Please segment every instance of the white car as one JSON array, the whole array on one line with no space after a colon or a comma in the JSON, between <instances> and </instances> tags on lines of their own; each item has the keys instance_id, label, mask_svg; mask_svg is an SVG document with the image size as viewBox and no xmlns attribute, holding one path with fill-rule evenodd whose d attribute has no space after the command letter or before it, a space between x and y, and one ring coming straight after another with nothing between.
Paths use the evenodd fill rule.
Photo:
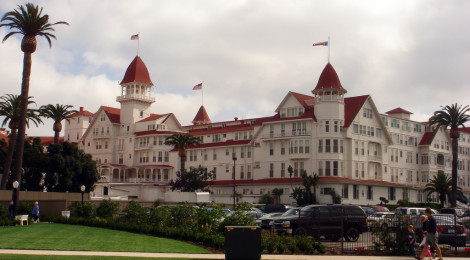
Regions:
<instances>
[{"instance_id":1,"label":"white car","mask_svg":"<svg viewBox=\"0 0 470 260\"><path fill-rule=\"evenodd\" d=\"M369 228L373 226L374 224L375 223L380 222L384 222L385 216L388 215L394 215L394 213L390 212L377 212L373 214L372 214L367 217L367 224Z\"/></svg>"}]
</instances>

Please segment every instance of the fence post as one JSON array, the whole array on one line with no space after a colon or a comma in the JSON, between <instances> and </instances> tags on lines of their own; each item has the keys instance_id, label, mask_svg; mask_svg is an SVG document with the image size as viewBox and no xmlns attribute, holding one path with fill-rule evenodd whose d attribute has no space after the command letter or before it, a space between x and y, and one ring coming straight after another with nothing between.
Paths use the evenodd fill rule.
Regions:
<instances>
[{"instance_id":1,"label":"fence post","mask_svg":"<svg viewBox=\"0 0 470 260\"><path fill-rule=\"evenodd\" d=\"M342 212L341 225L341 254L344 254L344 207L341 212Z\"/></svg>"}]
</instances>

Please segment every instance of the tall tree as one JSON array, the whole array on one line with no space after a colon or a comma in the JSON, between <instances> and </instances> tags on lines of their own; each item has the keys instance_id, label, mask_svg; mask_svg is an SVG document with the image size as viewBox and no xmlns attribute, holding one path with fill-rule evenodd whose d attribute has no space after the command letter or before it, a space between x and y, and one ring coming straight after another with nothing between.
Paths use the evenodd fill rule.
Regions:
<instances>
[{"instance_id":1,"label":"tall tree","mask_svg":"<svg viewBox=\"0 0 470 260\"><path fill-rule=\"evenodd\" d=\"M428 196L433 193L437 193L440 201L440 205L443 209L446 198L446 197L450 197L451 193L451 191L452 181L450 177L441 172L440 171L437 175L433 176L433 178L427 185L426 183L426 187L424 191L428 193Z\"/></svg>"},{"instance_id":2,"label":"tall tree","mask_svg":"<svg viewBox=\"0 0 470 260\"><path fill-rule=\"evenodd\" d=\"M172 191L176 190L180 190L183 192L192 192L200 190L204 191L208 185L212 184L213 176L213 171L207 171L207 168L203 168L201 165L197 168L190 167L189 171L184 170L176 174L177 177L175 181L171 180L170 184Z\"/></svg>"},{"instance_id":3,"label":"tall tree","mask_svg":"<svg viewBox=\"0 0 470 260\"><path fill-rule=\"evenodd\" d=\"M53 131L55 132L54 137L54 144L58 144L60 135L60 133L62 130L62 123L60 123L64 120L69 121L72 115L77 112L76 110L72 110L73 106L71 105L64 105L56 104L55 106L51 104L47 104L49 105L41 106L39 110L42 116L46 117L54 120Z\"/></svg>"},{"instance_id":4,"label":"tall tree","mask_svg":"<svg viewBox=\"0 0 470 260\"><path fill-rule=\"evenodd\" d=\"M11 31L4 37L2 42L4 42L10 37L16 34L24 35L21 44L21 49L24 53L22 81L21 88L21 101L18 134L15 153L14 180L21 182L21 176L23 156L27 112L29 93L29 87L32 63L32 55L35 51L37 46L36 36L45 37L51 48L51 38L56 39L50 32L54 31L54 25L63 24L69 24L62 21L50 24L48 15L42 15L42 9L30 3L28 3L23 6L18 5L18 9L5 13L0 22L0 27L8 27ZM17 188L14 205L17 205L17 201L19 197L19 192Z\"/></svg>"},{"instance_id":5,"label":"tall tree","mask_svg":"<svg viewBox=\"0 0 470 260\"><path fill-rule=\"evenodd\" d=\"M8 95L0 97L0 116L5 117L2 123L2 127L8 123L10 130L8 149L7 155L3 169L3 173L0 188L2 190L6 189L7 181L9 179L11 164L12 163L14 150L19 122L20 106L21 99L19 95L6 94ZM33 122L37 127L42 121L40 117L36 110L32 109L28 109L26 125L29 127L29 121ZM30 100L33 97L29 96L28 99L28 104L35 104L35 102Z\"/></svg>"},{"instance_id":6,"label":"tall tree","mask_svg":"<svg viewBox=\"0 0 470 260\"><path fill-rule=\"evenodd\" d=\"M463 107L456 103L449 106L441 107L442 109L434 112L433 116L429 120L430 125L436 125L450 128L450 137L452 141L452 187L451 206L456 207L457 196L458 166L458 140L460 135L459 128L460 126L465 128L464 124L470 120L470 115L468 114L470 107L468 106Z\"/></svg>"},{"instance_id":7,"label":"tall tree","mask_svg":"<svg viewBox=\"0 0 470 260\"><path fill-rule=\"evenodd\" d=\"M170 136L166 138L165 143L165 145L171 145L175 148L178 149L178 154L180 158L181 162L181 167L180 172L184 172L183 171L185 167L186 155L186 150L188 146L193 145L199 145L201 142L200 138L192 136L191 134L183 133L178 133Z\"/></svg>"}]
</instances>

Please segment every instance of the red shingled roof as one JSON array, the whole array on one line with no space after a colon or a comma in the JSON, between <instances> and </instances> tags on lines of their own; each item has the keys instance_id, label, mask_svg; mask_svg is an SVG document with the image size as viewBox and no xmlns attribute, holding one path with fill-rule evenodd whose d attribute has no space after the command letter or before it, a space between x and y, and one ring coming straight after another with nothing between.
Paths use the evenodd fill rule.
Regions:
<instances>
[{"instance_id":1,"label":"red shingled roof","mask_svg":"<svg viewBox=\"0 0 470 260\"><path fill-rule=\"evenodd\" d=\"M125 74L123 79L120 84L135 82L153 85L153 83L151 82L148 70L146 66L139 56L136 56L135 58L128 67Z\"/></svg>"},{"instance_id":2,"label":"red shingled roof","mask_svg":"<svg viewBox=\"0 0 470 260\"><path fill-rule=\"evenodd\" d=\"M151 114L150 116L146 118L139 121L137 122L143 122L156 120L164 116L167 116L168 114L159 115L157 114Z\"/></svg>"},{"instance_id":3,"label":"red shingled roof","mask_svg":"<svg viewBox=\"0 0 470 260\"><path fill-rule=\"evenodd\" d=\"M109 107L105 106L102 106L103 109L108 117L112 123L120 123L120 109L116 108Z\"/></svg>"},{"instance_id":4,"label":"red shingled roof","mask_svg":"<svg viewBox=\"0 0 470 260\"><path fill-rule=\"evenodd\" d=\"M54 137L52 136L29 136L26 138L30 139L30 141L31 143L34 138L40 138L41 140L41 144L44 148L45 147L53 143L54 141ZM59 137L59 143L65 142L64 141L64 137Z\"/></svg>"},{"instance_id":5,"label":"red shingled roof","mask_svg":"<svg viewBox=\"0 0 470 260\"><path fill-rule=\"evenodd\" d=\"M80 107L80 110L77 112L72 114L71 117L83 116L87 116L92 117L94 116L94 114L86 110L85 111L83 107Z\"/></svg>"},{"instance_id":6,"label":"red shingled roof","mask_svg":"<svg viewBox=\"0 0 470 260\"><path fill-rule=\"evenodd\" d=\"M312 104L308 104L307 100L314 100L314 97L312 96L302 94L294 92L291 92L294 97L300 102L303 107L307 109L307 108L312 107L313 107L313 102Z\"/></svg>"},{"instance_id":7,"label":"red shingled roof","mask_svg":"<svg viewBox=\"0 0 470 260\"><path fill-rule=\"evenodd\" d=\"M396 108L387 112L384 113L389 114L398 114L402 113L409 114L414 114L410 112L399 107L397 108Z\"/></svg>"},{"instance_id":8,"label":"red shingled roof","mask_svg":"<svg viewBox=\"0 0 470 260\"><path fill-rule=\"evenodd\" d=\"M339 78L335 70L332 65L328 63L323 70L319 78L319 80L316 87L315 88L312 92L315 94L317 91L329 89L334 89L339 90L345 93L347 92L342 86L340 82Z\"/></svg>"},{"instance_id":9,"label":"red shingled roof","mask_svg":"<svg viewBox=\"0 0 470 260\"><path fill-rule=\"evenodd\" d=\"M440 127L436 127L436 129L434 131L430 132L425 132L423 135L422 139L420 141L419 145L431 145L432 142L439 128Z\"/></svg>"},{"instance_id":10,"label":"red shingled roof","mask_svg":"<svg viewBox=\"0 0 470 260\"><path fill-rule=\"evenodd\" d=\"M369 97L369 95L363 95L365 96L361 96L346 98L344 99L345 105L345 120L344 127L349 127L352 122L356 116L359 112L361 108Z\"/></svg>"},{"instance_id":11,"label":"red shingled roof","mask_svg":"<svg viewBox=\"0 0 470 260\"><path fill-rule=\"evenodd\" d=\"M210 118L209 117L207 112L206 111L204 106L202 105L196 115L192 122L194 123L192 124L210 124L211 122Z\"/></svg>"}]
</instances>

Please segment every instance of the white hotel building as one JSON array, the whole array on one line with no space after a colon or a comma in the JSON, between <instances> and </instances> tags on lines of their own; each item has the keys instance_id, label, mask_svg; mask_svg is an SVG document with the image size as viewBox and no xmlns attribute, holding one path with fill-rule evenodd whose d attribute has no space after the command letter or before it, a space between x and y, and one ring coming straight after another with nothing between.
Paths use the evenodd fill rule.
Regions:
<instances>
[{"instance_id":1,"label":"white hotel building","mask_svg":"<svg viewBox=\"0 0 470 260\"><path fill-rule=\"evenodd\" d=\"M212 123L203 105L197 112L192 125L182 127L174 114L152 114L150 108L155 99L151 94L152 83L147 68L138 55L128 67L121 84L121 95L116 98L121 108L102 107L94 114L82 109L65 126L65 140L78 143L85 152L91 154L96 161L100 178L93 195L100 197L124 197L146 201L164 200L166 194L170 189L169 183L180 169L178 153L173 147L164 145L165 138L175 133L184 132L201 138L202 145L188 148L186 167L196 167L200 165L215 172L215 180L210 187L213 201L230 204L233 200L233 182L232 173L235 164L236 188L240 201L257 202L261 196L276 188L285 189L281 200L282 204L295 202L290 196L293 187L302 186L299 172L316 173L321 177L317 189L317 199L324 203L332 203L328 191L333 190L342 197L343 203L360 204L378 204L382 196L394 203L403 198L413 202L426 202L424 187L439 171L451 175L451 141L446 129L431 129L426 123L411 121L409 111L399 108L380 114L370 95L348 97L332 65L326 65L311 95L288 92L275 111L274 115L265 117ZM459 144L459 185L466 194L470 194L470 131L462 129ZM295 169L291 179L287 170L290 165ZM430 197L437 203L437 194ZM232 160L233 153L237 158L236 162Z\"/></svg>"}]
</instances>

